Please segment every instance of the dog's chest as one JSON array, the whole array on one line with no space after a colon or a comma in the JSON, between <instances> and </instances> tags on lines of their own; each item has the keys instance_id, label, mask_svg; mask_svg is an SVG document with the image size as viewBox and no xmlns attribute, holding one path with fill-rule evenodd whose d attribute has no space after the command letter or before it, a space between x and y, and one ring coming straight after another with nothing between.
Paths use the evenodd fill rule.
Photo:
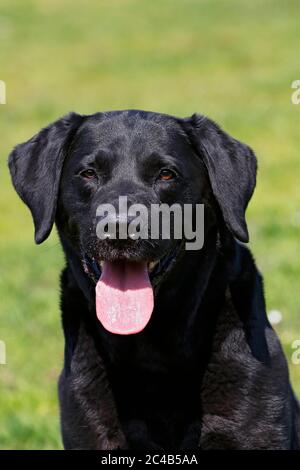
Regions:
<instances>
[{"instance_id":1,"label":"dog's chest","mask_svg":"<svg viewBox=\"0 0 300 470\"><path fill-rule=\"evenodd\" d=\"M128 397L126 402L138 407L142 410L144 407L153 408L161 407L163 409L178 409L179 402L181 407L186 396L186 403L193 401L193 397L197 388L197 382L196 365L195 361L190 358L182 356L175 348L160 347L150 342L142 341L136 343L134 347L114 365L110 368L111 374L110 374L113 391L117 399L120 397L120 401L124 404L124 396Z\"/></svg>"}]
</instances>

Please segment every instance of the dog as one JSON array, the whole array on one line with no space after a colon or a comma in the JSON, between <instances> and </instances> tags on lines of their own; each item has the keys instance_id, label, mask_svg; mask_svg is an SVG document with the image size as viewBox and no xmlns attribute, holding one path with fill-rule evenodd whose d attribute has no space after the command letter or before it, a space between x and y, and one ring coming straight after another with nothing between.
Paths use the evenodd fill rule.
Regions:
<instances>
[{"instance_id":1,"label":"dog","mask_svg":"<svg viewBox=\"0 0 300 470\"><path fill-rule=\"evenodd\" d=\"M188 450L193 449L300 449L300 417L298 403L290 385L287 365L278 339L267 319L262 278L246 245L249 238L245 217L246 209L255 187L257 166L255 154L248 146L231 137L209 118L197 113L186 119L137 109L82 115L71 113L49 125L28 141L16 146L8 158L14 188L31 211L35 228L35 240L39 245L48 237L55 222L67 264L61 275L61 306L65 345L64 367L59 380L59 395L63 444L66 449ZM120 196L126 196L130 204L142 204L148 208L153 204L204 204L204 245L200 250L186 250L179 239L123 239L99 238L96 232L97 206L109 203L115 207ZM116 216L114 221L120 229L120 217Z\"/></svg>"}]
</instances>

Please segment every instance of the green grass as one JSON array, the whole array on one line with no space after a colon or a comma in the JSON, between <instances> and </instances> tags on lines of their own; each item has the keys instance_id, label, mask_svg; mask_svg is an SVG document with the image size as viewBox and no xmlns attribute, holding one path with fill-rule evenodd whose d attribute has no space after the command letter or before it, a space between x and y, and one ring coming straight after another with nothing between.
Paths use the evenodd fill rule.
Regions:
<instances>
[{"instance_id":1,"label":"green grass","mask_svg":"<svg viewBox=\"0 0 300 470\"><path fill-rule=\"evenodd\" d=\"M295 390L300 396L300 366L291 365L292 341L300 338L300 249L299 132L300 106L291 105L291 82L299 77L299 1L191 0L62 0L2 0L0 8L0 79L7 83L7 105L0 105L0 168L1 172L0 227L0 339L5 340L7 349L7 365L0 365L0 449L47 449L61 448L56 391L56 382L62 362L63 344L58 305L58 278L63 259L55 232L43 246L34 246L31 216L12 189L6 165L7 156L13 145L30 137L42 126L71 110L86 113L109 109L140 108L181 115L189 115L196 111L209 115L236 137L249 143L255 150L259 159L258 186L248 212L251 241L250 246L264 275L268 309L280 309L284 319L277 329L286 353Z\"/></svg>"}]
</instances>

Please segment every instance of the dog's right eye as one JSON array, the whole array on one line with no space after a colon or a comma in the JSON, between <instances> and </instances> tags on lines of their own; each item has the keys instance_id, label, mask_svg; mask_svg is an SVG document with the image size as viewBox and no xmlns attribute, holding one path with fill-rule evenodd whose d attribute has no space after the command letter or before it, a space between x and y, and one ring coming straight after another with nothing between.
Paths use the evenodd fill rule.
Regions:
<instances>
[{"instance_id":1,"label":"dog's right eye","mask_svg":"<svg viewBox=\"0 0 300 470\"><path fill-rule=\"evenodd\" d=\"M89 180L93 179L97 177L96 172L92 169L88 169L84 170L80 172L80 176L81 176L86 179L90 179Z\"/></svg>"}]
</instances>

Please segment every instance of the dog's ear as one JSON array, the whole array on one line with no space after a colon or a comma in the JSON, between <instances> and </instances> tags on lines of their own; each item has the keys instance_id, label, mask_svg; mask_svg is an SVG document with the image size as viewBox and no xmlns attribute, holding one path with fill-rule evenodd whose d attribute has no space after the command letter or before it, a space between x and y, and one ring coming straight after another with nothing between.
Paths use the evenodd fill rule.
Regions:
<instances>
[{"instance_id":1,"label":"dog's ear","mask_svg":"<svg viewBox=\"0 0 300 470\"><path fill-rule=\"evenodd\" d=\"M68 146L71 140L82 121L83 117L74 113L70 113L42 130L28 141L24 143L17 145L9 157L9 167L14 187L21 198L30 209L32 214L35 228L35 240L37 244L42 243L50 234L55 218L57 200L61 173Z\"/></svg>"},{"instance_id":2,"label":"dog's ear","mask_svg":"<svg viewBox=\"0 0 300 470\"><path fill-rule=\"evenodd\" d=\"M223 131L220 127L206 117L196 114L191 117L183 120L185 129L194 148L203 161L207 169L213 193L221 210L225 223L233 235L239 240L243 242L248 242L249 238L245 215L246 208L255 188L257 166L256 157L250 148L246 145L236 140Z\"/></svg>"}]
</instances>

